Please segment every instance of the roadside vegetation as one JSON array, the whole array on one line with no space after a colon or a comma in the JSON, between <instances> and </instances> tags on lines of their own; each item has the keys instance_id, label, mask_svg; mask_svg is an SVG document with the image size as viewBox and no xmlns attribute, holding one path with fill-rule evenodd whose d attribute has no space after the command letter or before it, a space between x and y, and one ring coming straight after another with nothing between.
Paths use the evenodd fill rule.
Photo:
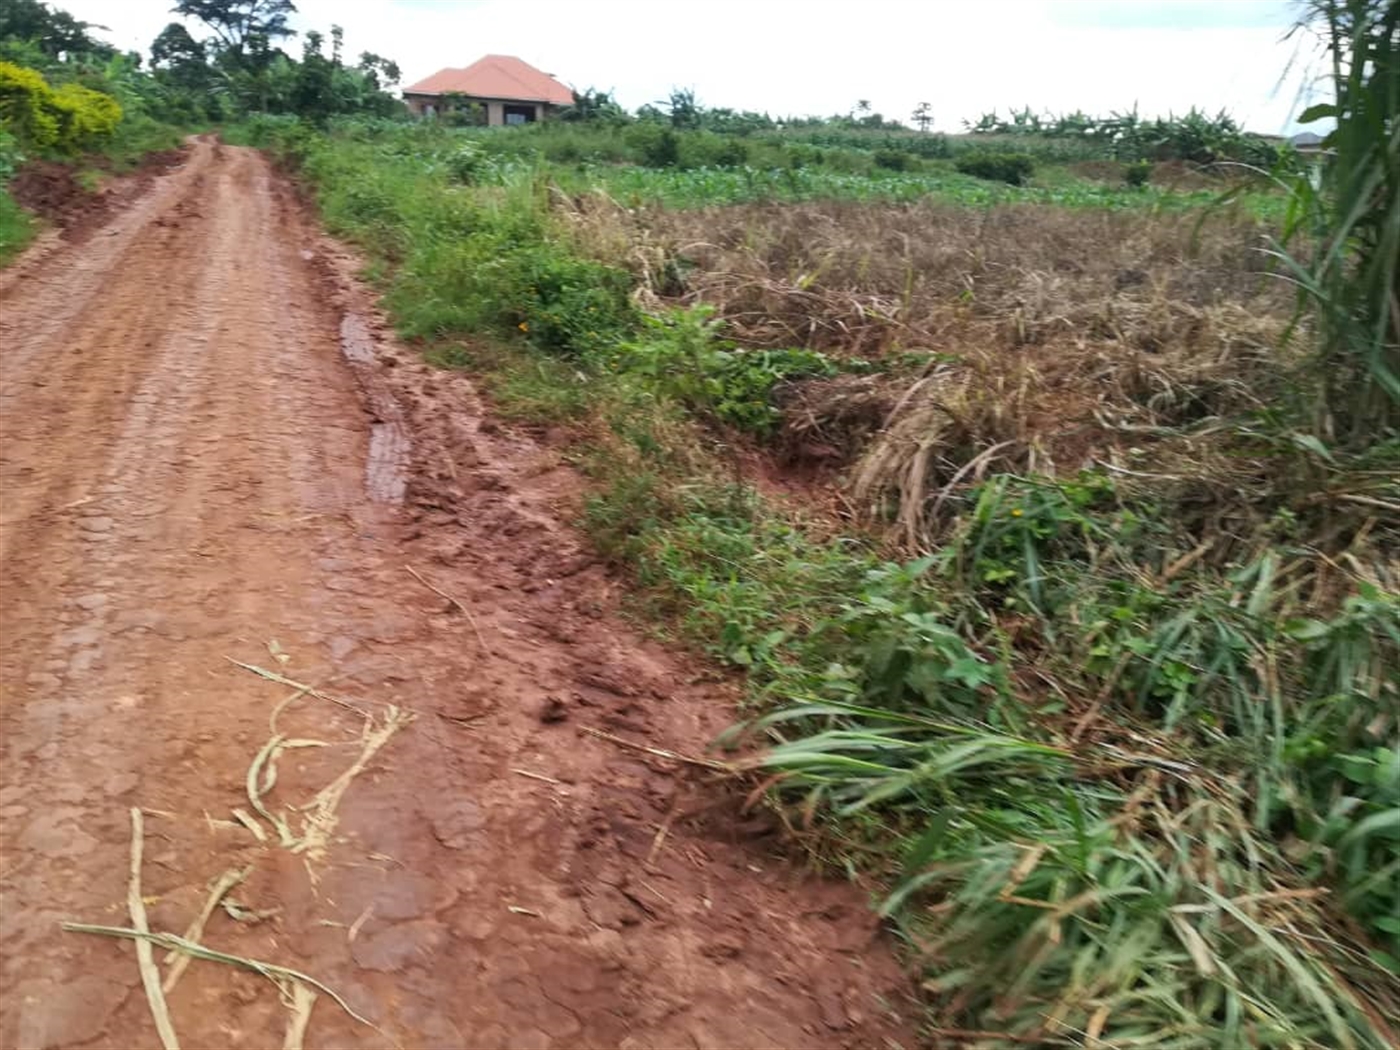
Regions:
<instances>
[{"instance_id":1,"label":"roadside vegetation","mask_svg":"<svg viewBox=\"0 0 1400 1050\"><path fill-rule=\"evenodd\" d=\"M104 27L85 23L40 0L6 0L0 7L0 265L20 250L33 236L43 218L61 218L74 197L90 196L106 176L133 170L148 156L177 148L188 134L257 112L296 114L315 123L345 113L392 115L403 108L385 89L399 80L394 62L365 52L353 66L342 59L340 28L331 27L328 55L325 34L307 32L298 62L277 45L294 35L285 23L296 7L286 0L181 0L171 11L205 26L210 37L197 40L182 23L173 22L151 44L149 62L139 53L121 53L92 34ZM34 215L24 203L51 214Z\"/></svg>"}]
</instances>

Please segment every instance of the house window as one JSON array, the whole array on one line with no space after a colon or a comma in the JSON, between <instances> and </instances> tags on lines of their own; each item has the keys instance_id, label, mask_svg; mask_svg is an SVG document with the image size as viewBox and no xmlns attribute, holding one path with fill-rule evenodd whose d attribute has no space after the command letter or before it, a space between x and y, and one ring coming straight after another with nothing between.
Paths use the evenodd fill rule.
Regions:
<instances>
[{"instance_id":1,"label":"house window","mask_svg":"<svg viewBox=\"0 0 1400 1050\"><path fill-rule=\"evenodd\" d=\"M520 125L534 122L537 114L534 106L508 105L504 106L504 121L506 125Z\"/></svg>"}]
</instances>

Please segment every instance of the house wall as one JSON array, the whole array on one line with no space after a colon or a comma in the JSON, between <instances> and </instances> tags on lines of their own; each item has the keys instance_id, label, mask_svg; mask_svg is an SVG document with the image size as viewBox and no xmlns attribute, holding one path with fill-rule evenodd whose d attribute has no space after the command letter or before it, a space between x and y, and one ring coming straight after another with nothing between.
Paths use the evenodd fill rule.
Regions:
<instances>
[{"instance_id":1,"label":"house wall","mask_svg":"<svg viewBox=\"0 0 1400 1050\"><path fill-rule=\"evenodd\" d=\"M503 126L505 122L505 106L533 108L536 122L543 121L560 109L544 103L504 100L480 99L460 96L453 101L481 104L485 110L488 126ZM425 95L405 94L402 99L411 114L418 117L433 115L442 116L453 104L436 95Z\"/></svg>"}]
</instances>

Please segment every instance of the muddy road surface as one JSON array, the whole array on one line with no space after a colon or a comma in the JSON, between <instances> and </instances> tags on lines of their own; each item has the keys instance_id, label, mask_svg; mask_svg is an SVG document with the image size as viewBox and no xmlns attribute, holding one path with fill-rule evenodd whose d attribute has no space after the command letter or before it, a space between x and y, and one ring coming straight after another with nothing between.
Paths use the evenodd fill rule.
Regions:
<instances>
[{"instance_id":1,"label":"muddy road surface","mask_svg":"<svg viewBox=\"0 0 1400 1050\"><path fill-rule=\"evenodd\" d=\"M160 945L152 955L181 1046L626 1047L911 1046L904 980L855 887L812 879L790 863L761 816L745 814L692 758L734 717L729 688L641 636L618 614L618 589L570 526L579 484L554 453L491 422L464 377L430 370L391 339L345 254L321 234L260 154L199 139L186 159L108 222L76 239L41 244L0 275L0 817L3 821L0 1046L133 1047L160 1045L132 940L60 929L63 921L131 928L132 807L144 813L139 893L152 930L181 934L228 955L289 967L322 983L315 999L226 961L195 960L179 973Z\"/></svg>"}]
</instances>

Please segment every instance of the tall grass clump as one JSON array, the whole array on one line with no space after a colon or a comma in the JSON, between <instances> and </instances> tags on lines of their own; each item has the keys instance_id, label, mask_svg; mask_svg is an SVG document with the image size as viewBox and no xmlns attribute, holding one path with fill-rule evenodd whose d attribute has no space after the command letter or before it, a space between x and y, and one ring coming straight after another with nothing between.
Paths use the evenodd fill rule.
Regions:
<instances>
[{"instance_id":1,"label":"tall grass clump","mask_svg":"<svg viewBox=\"0 0 1400 1050\"><path fill-rule=\"evenodd\" d=\"M1307 25L1322 34L1331 63L1330 78L1335 100L1312 107L1302 115L1303 122L1330 118L1336 126L1324 139L1325 160L1293 181L1292 202L1280 253L1298 283L1303 303L1316 316L1320 335L1318 357L1327 427L1351 445L1363 444L1400 423L1400 219L1400 21L1400 6L1385 0L1312 0Z\"/></svg>"}]
</instances>

